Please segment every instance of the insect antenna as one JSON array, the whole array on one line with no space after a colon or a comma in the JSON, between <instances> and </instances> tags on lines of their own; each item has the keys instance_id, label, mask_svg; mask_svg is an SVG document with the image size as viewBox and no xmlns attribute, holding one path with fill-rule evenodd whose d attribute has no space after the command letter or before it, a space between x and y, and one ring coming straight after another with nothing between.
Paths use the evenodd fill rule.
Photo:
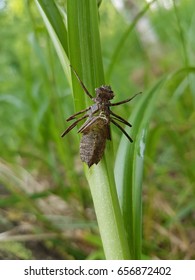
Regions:
<instances>
[{"instance_id":1,"label":"insect antenna","mask_svg":"<svg viewBox=\"0 0 195 280\"><path fill-rule=\"evenodd\" d=\"M89 92L81 80L76 71L72 66L72 65L69 66L72 68L73 72L77 78L81 85L86 94L88 95L90 99L93 99L93 97Z\"/></svg>"}]
</instances>

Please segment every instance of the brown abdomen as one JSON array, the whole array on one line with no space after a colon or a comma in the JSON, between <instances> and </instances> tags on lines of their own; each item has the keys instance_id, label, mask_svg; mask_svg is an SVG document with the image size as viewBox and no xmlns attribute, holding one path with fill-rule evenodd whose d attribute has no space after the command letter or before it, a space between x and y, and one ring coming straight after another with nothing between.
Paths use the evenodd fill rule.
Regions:
<instances>
[{"instance_id":1,"label":"brown abdomen","mask_svg":"<svg viewBox=\"0 0 195 280\"><path fill-rule=\"evenodd\" d=\"M89 167L93 165L94 163L97 164L101 159L104 153L105 148L106 144L107 134L107 127L105 126L98 129L92 129L83 134L81 139L80 146L80 156L82 161L87 163Z\"/></svg>"}]
</instances>

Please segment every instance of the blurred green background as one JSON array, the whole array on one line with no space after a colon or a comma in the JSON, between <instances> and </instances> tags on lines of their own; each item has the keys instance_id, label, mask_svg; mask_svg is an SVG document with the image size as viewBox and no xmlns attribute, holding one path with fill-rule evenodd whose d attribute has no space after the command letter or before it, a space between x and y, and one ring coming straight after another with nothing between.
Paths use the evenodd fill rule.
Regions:
<instances>
[{"instance_id":1,"label":"blurred green background","mask_svg":"<svg viewBox=\"0 0 195 280\"><path fill-rule=\"evenodd\" d=\"M60 135L66 127L65 119L74 112L71 90L53 46L34 1L10 0L0 0L0 119L1 123L0 138L0 259L103 259L104 255L100 239L91 197L83 171L78 151L79 145L76 129L67 135L65 139L61 139ZM195 8L194 0L162 0L154 1L149 10L141 16L128 36L123 36L137 15L146 5L147 1L119 0L107 1L103 0L99 8L101 44L107 83L111 85L116 95L115 101L123 100L137 92L150 90L158 80L164 77L168 80L160 91L149 128L145 158L143 196L143 259L195 259L195 131L194 127L195 119ZM121 116L129 118L133 104L126 104L115 110ZM120 131L112 127L112 137L116 154L121 135ZM58 0L58 6L62 13L65 9L65 1Z\"/></svg>"}]
</instances>

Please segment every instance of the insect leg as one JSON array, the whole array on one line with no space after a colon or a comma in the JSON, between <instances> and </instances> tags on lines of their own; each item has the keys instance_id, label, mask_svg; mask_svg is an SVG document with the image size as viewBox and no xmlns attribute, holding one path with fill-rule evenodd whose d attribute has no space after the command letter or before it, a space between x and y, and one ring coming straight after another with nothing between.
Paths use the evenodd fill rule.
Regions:
<instances>
[{"instance_id":1,"label":"insect leg","mask_svg":"<svg viewBox=\"0 0 195 280\"><path fill-rule=\"evenodd\" d=\"M73 124L68 127L62 134L61 137L63 137L71 130L75 127L78 123L79 122L84 119L88 117L90 115L86 114L85 115L76 120Z\"/></svg>"},{"instance_id":2,"label":"insect leg","mask_svg":"<svg viewBox=\"0 0 195 280\"><path fill-rule=\"evenodd\" d=\"M130 127L132 127L132 125L124 119L118 115L114 113L111 111L110 110L110 114L114 116L116 120L117 120L129 126Z\"/></svg>"},{"instance_id":3,"label":"insect leg","mask_svg":"<svg viewBox=\"0 0 195 280\"><path fill-rule=\"evenodd\" d=\"M74 73L81 85L86 94L92 99L93 99L93 97L89 92L83 83L75 70L72 66L71 64L70 66L72 69Z\"/></svg>"},{"instance_id":4,"label":"insect leg","mask_svg":"<svg viewBox=\"0 0 195 280\"><path fill-rule=\"evenodd\" d=\"M136 94L132 97L128 99L115 103L112 103L108 106L115 106L120 105L126 103L130 101L138 95L142 93L143 92L140 92Z\"/></svg>"},{"instance_id":5,"label":"insect leg","mask_svg":"<svg viewBox=\"0 0 195 280\"><path fill-rule=\"evenodd\" d=\"M95 116L97 117L92 117L87 120L86 121L80 128L78 131L79 134L79 132L83 133L85 129L86 129L92 125L93 123L97 121L98 118L99 120L99 116Z\"/></svg>"},{"instance_id":6,"label":"insect leg","mask_svg":"<svg viewBox=\"0 0 195 280\"><path fill-rule=\"evenodd\" d=\"M111 118L111 122L121 130L129 140L131 142L133 142L132 138L131 138L121 126L112 119Z\"/></svg>"},{"instance_id":7,"label":"insect leg","mask_svg":"<svg viewBox=\"0 0 195 280\"><path fill-rule=\"evenodd\" d=\"M73 119L78 115L83 113L89 110L91 108L89 107L76 113L71 116L67 119L65 120L69 121Z\"/></svg>"}]
</instances>

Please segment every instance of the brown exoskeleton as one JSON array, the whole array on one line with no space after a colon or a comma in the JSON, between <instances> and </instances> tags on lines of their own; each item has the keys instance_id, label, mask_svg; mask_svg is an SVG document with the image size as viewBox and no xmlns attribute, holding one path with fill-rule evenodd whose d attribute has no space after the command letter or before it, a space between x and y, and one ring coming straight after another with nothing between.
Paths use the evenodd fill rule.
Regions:
<instances>
[{"instance_id":1,"label":"brown exoskeleton","mask_svg":"<svg viewBox=\"0 0 195 280\"><path fill-rule=\"evenodd\" d=\"M103 155L105 148L106 144L106 140L111 140L110 123L112 123L120 129L126 136L130 142L133 142L132 138L125 131L116 121L120 122L131 127L131 124L121 117L111 111L110 108L112 106L117 106L126 103L130 101L136 96L141 93L136 94L132 97L123 101L115 103L111 103L110 100L114 98L114 94L110 86L103 85L95 89L96 95L94 99L83 83L74 69L72 68L74 73L79 81L83 89L90 99L94 100L94 104L87 108L83 110L76 113L68 118L67 121L74 120L79 114L86 113L81 117L74 122L62 133L61 137L63 137L70 131L82 120L88 118L78 131L78 132L83 134L81 139L80 146L80 156L82 161L87 163L90 168L93 164L97 164L101 159Z\"/></svg>"}]
</instances>

